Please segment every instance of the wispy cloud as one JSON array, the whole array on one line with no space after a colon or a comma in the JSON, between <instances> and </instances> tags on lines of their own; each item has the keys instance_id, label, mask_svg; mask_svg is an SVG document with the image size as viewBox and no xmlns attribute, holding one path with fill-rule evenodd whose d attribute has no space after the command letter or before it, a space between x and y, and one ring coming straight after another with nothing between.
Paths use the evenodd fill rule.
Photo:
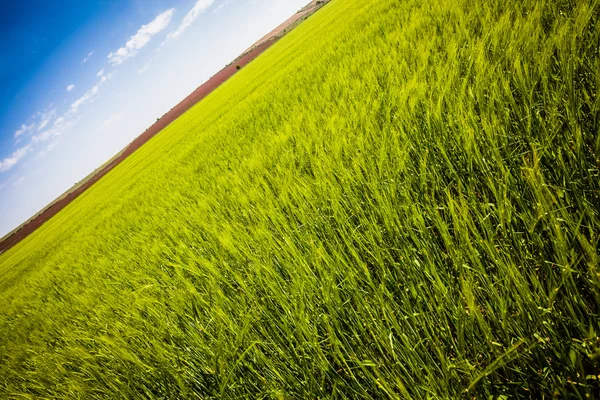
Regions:
<instances>
[{"instance_id":1,"label":"wispy cloud","mask_svg":"<svg viewBox=\"0 0 600 400\"><path fill-rule=\"evenodd\" d=\"M0 172L5 172L9 170L13 167L23 158L24 158L31 149L31 144L29 144L20 148L14 152L11 156L6 158L0 162Z\"/></svg>"},{"instance_id":2,"label":"wispy cloud","mask_svg":"<svg viewBox=\"0 0 600 400\"><path fill-rule=\"evenodd\" d=\"M40 113L40 122L37 128L38 132L43 130L56 116L56 109L52 108Z\"/></svg>"},{"instance_id":3,"label":"wispy cloud","mask_svg":"<svg viewBox=\"0 0 600 400\"><path fill-rule=\"evenodd\" d=\"M57 138L66 134L79 120L72 118L68 118L64 116L57 119L52 127L39 134L32 137L31 143L35 144Z\"/></svg>"},{"instance_id":4,"label":"wispy cloud","mask_svg":"<svg viewBox=\"0 0 600 400\"><path fill-rule=\"evenodd\" d=\"M100 131L115 123L117 123L123 119L125 115L126 114L121 113L117 113L117 114L111 116L106 120L104 122L96 131Z\"/></svg>"},{"instance_id":5,"label":"wispy cloud","mask_svg":"<svg viewBox=\"0 0 600 400\"><path fill-rule=\"evenodd\" d=\"M194 7L187 13L180 25L176 30L168 34L168 39L175 39L177 38L196 21L196 19L210 7L214 2L214 0L198 0Z\"/></svg>"},{"instance_id":6,"label":"wispy cloud","mask_svg":"<svg viewBox=\"0 0 600 400\"><path fill-rule=\"evenodd\" d=\"M22 135L33 130L36 124L32 123L29 125L22 124L20 128L14 133L14 137L15 139L20 137Z\"/></svg>"},{"instance_id":7,"label":"wispy cloud","mask_svg":"<svg viewBox=\"0 0 600 400\"><path fill-rule=\"evenodd\" d=\"M94 54L94 51L90 51L92 52L89 52L85 58L83 59L82 64L86 64L91 58Z\"/></svg>"},{"instance_id":8,"label":"wispy cloud","mask_svg":"<svg viewBox=\"0 0 600 400\"><path fill-rule=\"evenodd\" d=\"M221 4L212 11L213 14L218 13L219 11L230 3L229 0L227 0Z\"/></svg>"},{"instance_id":9,"label":"wispy cloud","mask_svg":"<svg viewBox=\"0 0 600 400\"><path fill-rule=\"evenodd\" d=\"M43 113L38 113L38 116L42 121L39 126L46 129L38 129L40 133L32 137L30 145L36 145L51 140L56 139L69 133L79 120L76 116L82 106L92 101L99 91L103 83L112 77L113 73L105 74L103 69L97 75L101 79L81 97L72 103L68 110L61 116L56 119L56 110L52 109ZM57 142L55 142L38 153L38 158L43 157L55 147ZM48 126L53 118L55 118L52 126Z\"/></svg>"},{"instance_id":10,"label":"wispy cloud","mask_svg":"<svg viewBox=\"0 0 600 400\"><path fill-rule=\"evenodd\" d=\"M25 177L23 176L19 177L12 185L12 187L15 187L21 184L25 179Z\"/></svg>"},{"instance_id":11,"label":"wispy cloud","mask_svg":"<svg viewBox=\"0 0 600 400\"><path fill-rule=\"evenodd\" d=\"M77 113L79 107L88 102L98 93L99 89L99 85L97 84L88 91L81 97L73 103L72 104L70 110L71 113Z\"/></svg>"},{"instance_id":12,"label":"wispy cloud","mask_svg":"<svg viewBox=\"0 0 600 400\"><path fill-rule=\"evenodd\" d=\"M113 73L105 74L104 68L97 73L98 78L100 76L100 81L89 90L81 97L79 99L72 103L70 108L66 115L66 116L70 116L77 113L80 107L85 104L91 101L96 94L98 93L101 86L104 83L113 76Z\"/></svg>"},{"instance_id":13,"label":"wispy cloud","mask_svg":"<svg viewBox=\"0 0 600 400\"><path fill-rule=\"evenodd\" d=\"M136 34L132 36L126 44L115 52L111 52L108 56L109 63L114 66L122 64L126 60L134 56L144 47L150 42L151 38L166 28L169 24L175 12L175 7L162 13L158 16L150 23L141 27Z\"/></svg>"},{"instance_id":14,"label":"wispy cloud","mask_svg":"<svg viewBox=\"0 0 600 400\"><path fill-rule=\"evenodd\" d=\"M45 148L37 153L37 158L39 159L45 157L58 143L58 141L54 141Z\"/></svg>"},{"instance_id":15,"label":"wispy cloud","mask_svg":"<svg viewBox=\"0 0 600 400\"><path fill-rule=\"evenodd\" d=\"M69 92L71 92L75 87L75 85L73 84L71 84L67 86L66 90Z\"/></svg>"}]
</instances>

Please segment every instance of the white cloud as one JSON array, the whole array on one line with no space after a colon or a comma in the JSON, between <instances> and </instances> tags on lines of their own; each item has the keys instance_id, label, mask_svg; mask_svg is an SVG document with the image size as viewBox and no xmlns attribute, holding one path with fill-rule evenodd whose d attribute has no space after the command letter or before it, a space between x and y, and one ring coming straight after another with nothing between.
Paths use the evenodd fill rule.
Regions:
<instances>
[{"instance_id":1,"label":"white cloud","mask_svg":"<svg viewBox=\"0 0 600 400\"><path fill-rule=\"evenodd\" d=\"M42 120L37 131L41 133L32 137L31 143L35 143L45 142L51 139L55 139L68 133L79 120L75 115L84 104L91 102L98 93L102 84L112 77L112 73L108 75L101 74L101 80L97 83L82 96L72 103L68 111L61 116L55 119L51 127L47 128L52 119L56 117L56 109L36 114ZM43 156L55 146L51 145L37 155Z\"/></svg>"},{"instance_id":2,"label":"white cloud","mask_svg":"<svg viewBox=\"0 0 600 400\"><path fill-rule=\"evenodd\" d=\"M73 84L71 84L67 86L66 90L69 92L71 92L75 87L75 85Z\"/></svg>"},{"instance_id":3,"label":"white cloud","mask_svg":"<svg viewBox=\"0 0 600 400\"><path fill-rule=\"evenodd\" d=\"M103 69L96 75L102 79L98 82L81 97L71 104L69 110L56 119L56 109L54 109L52 103L44 113L38 113L34 116L41 121L38 128L39 133L31 138L31 143L35 144L58 138L66 134L78 123L79 119L75 117L81 106L92 101L99 91L102 84L112 77L113 73L105 75ZM38 157L42 157L50 151L57 144L53 143L38 153ZM48 127L53 118L54 122L51 127Z\"/></svg>"},{"instance_id":4,"label":"white cloud","mask_svg":"<svg viewBox=\"0 0 600 400\"><path fill-rule=\"evenodd\" d=\"M12 185L12 187L15 187L22 183L25 179L26 178L22 176L18 178Z\"/></svg>"},{"instance_id":5,"label":"white cloud","mask_svg":"<svg viewBox=\"0 0 600 400\"><path fill-rule=\"evenodd\" d=\"M113 115L106 120L105 121L97 130L97 132L102 130L107 127L122 120L124 118L125 114L121 113L116 113L118 114Z\"/></svg>"},{"instance_id":6,"label":"white cloud","mask_svg":"<svg viewBox=\"0 0 600 400\"><path fill-rule=\"evenodd\" d=\"M55 128L52 128L40 134L33 137L32 140L33 143L37 143L46 141L52 137L53 137L55 132Z\"/></svg>"},{"instance_id":7,"label":"white cloud","mask_svg":"<svg viewBox=\"0 0 600 400\"><path fill-rule=\"evenodd\" d=\"M83 59L82 64L86 64L91 58L94 54L94 51L90 51L92 52L89 52L85 58Z\"/></svg>"},{"instance_id":8,"label":"white cloud","mask_svg":"<svg viewBox=\"0 0 600 400\"><path fill-rule=\"evenodd\" d=\"M101 78L100 83L104 83L105 82L113 76L114 72L112 73L111 73L107 75L102 75Z\"/></svg>"},{"instance_id":9,"label":"white cloud","mask_svg":"<svg viewBox=\"0 0 600 400\"><path fill-rule=\"evenodd\" d=\"M35 135L32 139L32 143L37 143L46 141L52 137L53 137L54 132L55 130L56 129L52 128L38 135Z\"/></svg>"},{"instance_id":10,"label":"white cloud","mask_svg":"<svg viewBox=\"0 0 600 400\"><path fill-rule=\"evenodd\" d=\"M38 126L38 132L44 129L56 116L56 109L49 109L51 110L47 110L42 113L40 113L40 122Z\"/></svg>"},{"instance_id":11,"label":"white cloud","mask_svg":"<svg viewBox=\"0 0 600 400\"><path fill-rule=\"evenodd\" d=\"M217 13L223 8L229 4L229 0L228 0L221 4L212 11L213 14Z\"/></svg>"},{"instance_id":12,"label":"white cloud","mask_svg":"<svg viewBox=\"0 0 600 400\"><path fill-rule=\"evenodd\" d=\"M29 144L20 148L14 152L11 156L6 158L0 162L0 172L5 172L9 170L17 164L22 158L26 156L31 149L31 144Z\"/></svg>"},{"instance_id":13,"label":"white cloud","mask_svg":"<svg viewBox=\"0 0 600 400\"><path fill-rule=\"evenodd\" d=\"M26 133L31 131L35 126L35 124L33 123L29 125L22 124L22 125L14 134L14 138L17 138Z\"/></svg>"},{"instance_id":14,"label":"white cloud","mask_svg":"<svg viewBox=\"0 0 600 400\"><path fill-rule=\"evenodd\" d=\"M68 112L65 116L58 118L52 128L49 129L38 135L33 136L32 143L38 143L48 141L46 140L57 138L67 133L78 121L78 120L71 119L67 118Z\"/></svg>"},{"instance_id":15,"label":"white cloud","mask_svg":"<svg viewBox=\"0 0 600 400\"><path fill-rule=\"evenodd\" d=\"M100 81L94 86L89 90L81 97L72 104L69 110L65 116L69 116L78 112L79 107L91 101L93 97L97 94L102 84L112 77L113 73L107 74L109 75L104 75L104 71L103 69L96 75L101 77Z\"/></svg>"},{"instance_id":16,"label":"white cloud","mask_svg":"<svg viewBox=\"0 0 600 400\"><path fill-rule=\"evenodd\" d=\"M45 157L58 143L58 141L55 141L49 145L44 149L42 151L38 152L37 157L39 159Z\"/></svg>"},{"instance_id":17,"label":"white cloud","mask_svg":"<svg viewBox=\"0 0 600 400\"><path fill-rule=\"evenodd\" d=\"M140 74L144 73L149 67L149 65L147 62L142 68L138 69L137 73Z\"/></svg>"},{"instance_id":18,"label":"white cloud","mask_svg":"<svg viewBox=\"0 0 600 400\"><path fill-rule=\"evenodd\" d=\"M187 13L183 20L178 29L168 34L168 39L175 39L181 35L186 29L194 23L196 19L210 7L214 2L214 0L198 0L194 7Z\"/></svg>"},{"instance_id":19,"label":"white cloud","mask_svg":"<svg viewBox=\"0 0 600 400\"><path fill-rule=\"evenodd\" d=\"M152 37L166 28L170 22L175 11L175 7L164 12L158 16L150 23L141 27L136 34L132 36L126 44L115 52L111 52L108 56L109 62L114 66L119 65L129 58L134 56L144 47L149 43Z\"/></svg>"},{"instance_id":20,"label":"white cloud","mask_svg":"<svg viewBox=\"0 0 600 400\"><path fill-rule=\"evenodd\" d=\"M88 102L92 99L94 95L96 95L99 90L99 85L97 84L91 89L87 92L81 97L73 103L72 104L69 112L74 114L78 111L79 107Z\"/></svg>"}]
</instances>

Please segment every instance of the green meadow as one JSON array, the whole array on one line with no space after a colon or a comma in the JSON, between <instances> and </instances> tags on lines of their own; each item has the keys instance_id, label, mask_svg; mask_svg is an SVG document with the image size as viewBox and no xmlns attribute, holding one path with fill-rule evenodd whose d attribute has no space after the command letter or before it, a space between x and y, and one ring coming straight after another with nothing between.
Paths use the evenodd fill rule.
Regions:
<instances>
[{"instance_id":1,"label":"green meadow","mask_svg":"<svg viewBox=\"0 0 600 400\"><path fill-rule=\"evenodd\" d=\"M333 0L139 150L26 240L0 256L0 399L553 399L584 399L600 397L600 54L600 1L589 0Z\"/></svg>"}]
</instances>

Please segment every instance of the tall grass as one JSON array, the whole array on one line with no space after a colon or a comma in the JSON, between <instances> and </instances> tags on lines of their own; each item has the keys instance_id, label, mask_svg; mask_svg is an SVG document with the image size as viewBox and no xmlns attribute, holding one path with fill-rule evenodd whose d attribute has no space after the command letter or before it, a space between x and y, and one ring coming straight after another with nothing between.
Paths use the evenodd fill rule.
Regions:
<instances>
[{"instance_id":1,"label":"tall grass","mask_svg":"<svg viewBox=\"0 0 600 400\"><path fill-rule=\"evenodd\" d=\"M314 399L407 398L422 399L593 398L600 394L600 279L598 242L600 238L599 1L521 0L334 0L154 139L21 244L0 256L0 398L189 398Z\"/></svg>"}]
</instances>

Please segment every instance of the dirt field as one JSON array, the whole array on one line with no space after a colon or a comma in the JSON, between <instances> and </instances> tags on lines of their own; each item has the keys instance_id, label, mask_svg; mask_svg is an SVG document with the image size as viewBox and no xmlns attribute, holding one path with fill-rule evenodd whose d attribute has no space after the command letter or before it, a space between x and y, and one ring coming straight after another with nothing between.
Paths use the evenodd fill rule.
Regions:
<instances>
[{"instance_id":1,"label":"dirt field","mask_svg":"<svg viewBox=\"0 0 600 400\"><path fill-rule=\"evenodd\" d=\"M51 204L37 215L0 240L0 254L11 248L29 235L59 212L149 140L161 131L213 91L237 72L237 66L243 67L255 59L279 40L288 29L292 30L302 18L307 17L319 9L321 5L328 3L315 0L302 9L257 42L231 63L199 87L162 117L148 129L127 146L124 150L85 182L77 186Z\"/></svg>"}]
</instances>

